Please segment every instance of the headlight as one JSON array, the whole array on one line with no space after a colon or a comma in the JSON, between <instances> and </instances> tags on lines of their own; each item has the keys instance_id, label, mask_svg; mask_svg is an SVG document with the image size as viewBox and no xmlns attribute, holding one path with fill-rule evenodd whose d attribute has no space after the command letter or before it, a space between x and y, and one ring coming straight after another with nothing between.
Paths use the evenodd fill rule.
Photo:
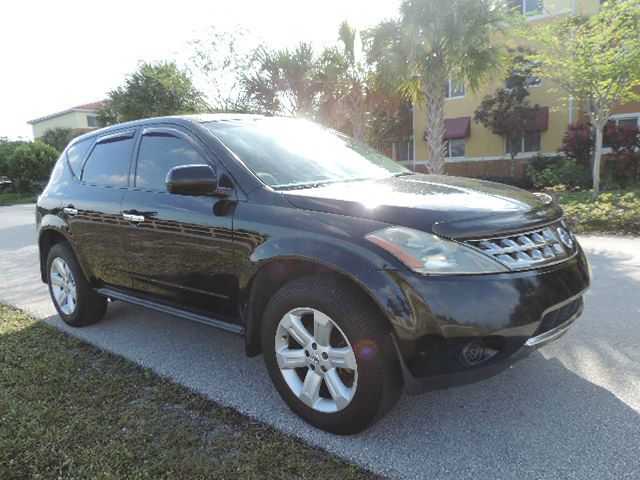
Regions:
<instances>
[{"instance_id":1,"label":"headlight","mask_svg":"<svg viewBox=\"0 0 640 480\"><path fill-rule=\"evenodd\" d=\"M425 274L474 274L508 272L508 268L481 253L463 245L447 240L432 234L404 227L392 227L374 232L365 236L368 241L382 248L397 258L413 271Z\"/></svg>"}]
</instances>

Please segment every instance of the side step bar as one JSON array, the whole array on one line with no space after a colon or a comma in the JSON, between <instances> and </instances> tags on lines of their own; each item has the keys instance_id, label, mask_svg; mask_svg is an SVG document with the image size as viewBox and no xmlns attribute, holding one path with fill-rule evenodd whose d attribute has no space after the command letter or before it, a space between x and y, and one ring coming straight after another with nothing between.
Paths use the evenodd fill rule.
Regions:
<instances>
[{"instance_id":1,"label":"side step bar","mask_svg":"<svg viewBox=\"0 0 640 480\"><path fill-rule=\"evenodd\" d=\"M241 335L244 335L245 331L244 327L190 312L148 300L139 298L110 288L100 288L95 291L101 295L115 299L153 309L165 313L200 323L233 333Z\"/></svg>"}]
</instances>

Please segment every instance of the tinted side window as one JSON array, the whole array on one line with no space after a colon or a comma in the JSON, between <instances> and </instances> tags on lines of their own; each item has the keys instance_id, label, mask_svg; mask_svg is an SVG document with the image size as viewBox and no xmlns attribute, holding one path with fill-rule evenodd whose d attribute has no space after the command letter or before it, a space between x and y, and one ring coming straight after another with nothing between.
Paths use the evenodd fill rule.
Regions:
<instances>
[{"instance_id":1,"label":"tinted side window","mask_svg":"<svg viewBox=\"0 0 640 480\"><path fill-rule=\"evenodd\" d=\"M207 164L206 160L193 147L190 143L183 139L166 134L143 135L139 151L136 172L136 187L155 190L166 191L166 177L170 169L176 166L191 164Z\"/></svg>"},{"instance_id":2,"label":"tinted side window","mask_svg":"<svg viewBox=\"0 0 640 480\"><path fill-rule=\"evenodd\" d=\"M67 152L67 159L70 167L73 173L76 177L80 177L82 162L92 143L93 139L87 139L74 144Z\"/></svg>"},{"instance_id":3,"label":"tinted side window","mask_svg":"<svg viewBox=\"0 0 640 480\"><path fill-rule=\"evenodd\" d=\"M120 187L124 187L128 186L128 179L130 164L134 142L134 138L119 138L112 141L99 143L93 149L83 169L82 180L88 183L107 186Z\"/></svg>"}]
</instances>

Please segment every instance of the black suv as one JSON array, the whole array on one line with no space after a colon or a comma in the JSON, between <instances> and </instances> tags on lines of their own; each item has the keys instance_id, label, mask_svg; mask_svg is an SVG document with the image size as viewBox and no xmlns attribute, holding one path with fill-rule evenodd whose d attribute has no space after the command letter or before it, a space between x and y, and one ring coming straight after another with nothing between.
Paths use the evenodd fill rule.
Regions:
<instances>
[{"instance_id":1,"label":"black suv","mask_svg":"<svg viewBox=\"0 0 640 480\"><path fill-rule=\"evenodd\" d=\"M322 429L341 434L360 431L391 408L403 387L409 394L473 381L495 374L539 346L562 335L582 311L584 294L591 278L584 253L562 219L561 209L546 195L536 195L504 185L463 178L416 174L348 137L303 120L249 115L209 115L148 119L102 129L77 138L64 150L37 205L41 273L61 318L72 326L86 326L103 318L109 300L131 302L243 335L248 356L263 353L272 381L285 402L306 421Z\"/></svg>"}]
</instances>

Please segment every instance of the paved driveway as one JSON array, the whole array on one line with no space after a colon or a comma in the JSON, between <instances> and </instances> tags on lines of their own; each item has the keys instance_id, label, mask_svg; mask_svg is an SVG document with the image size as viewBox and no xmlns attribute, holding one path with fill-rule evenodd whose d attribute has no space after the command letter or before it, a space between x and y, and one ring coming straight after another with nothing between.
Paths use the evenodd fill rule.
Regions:
<instances>
[{"instance_id":1,"label":"paved driveway","mask_svg":"<svg viewBox=\"0 0 640 480\"><path fill-rule=\"evenodd\" d=\"M581 237L596 276L587 297L585 314L567 335L498 376L478 384L401 399L395 409L376 426L354 437L331 436L306 425L288 410L272 388L261 358L244 358L242 340L236 336L173 317L118 302L110 306L105 320L94 326L73 330L62 324L50 302L46 286L39 282L33 206L0 207L0 300L17 306L76 336L147 367L213 399L325 449L390 477L440 479L480 478L503 479L525 478L540 479L640 479L640 239Z\"/></svg>"}]
</instances>

